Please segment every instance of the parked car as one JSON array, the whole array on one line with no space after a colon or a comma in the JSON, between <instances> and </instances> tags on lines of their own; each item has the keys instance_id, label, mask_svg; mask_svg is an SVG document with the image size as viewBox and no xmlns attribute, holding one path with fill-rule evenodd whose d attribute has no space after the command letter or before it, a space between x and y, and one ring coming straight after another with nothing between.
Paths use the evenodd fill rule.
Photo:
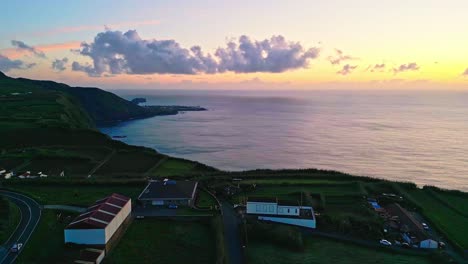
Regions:
<instances>
[{"instance_id":1,"label":"parked car","mask_svg":"<svg viewBox=\"0 0 468 264\"><path fill-rule=\"evenodd\" d=\"M421 223L421 224L425 230L429 230L429 226L425 223Z\"/></svg>"},{"instance_id":2,"label":"parked car","mask_svg":"<svg viewBox=\"0 0 468 264\"><path fill-rule=\"evenodd\" d=\"M443 242L439 242L439 248L445 248L446 246L447 245Z\"/></svg>"},{"instance_id":3,"label":"parked car","mask_svg":"<svg viewBox=\"0 0 468 264\"><path fill-rule=\"evenodd\" d=\"M389 241L384 239L381 239L380 242L380 244L387 246L391 246L393 244Z\"/></svg>"},{"instance_id":4,"label":"parked car","mask_svg":"<svg viewBox=\"0 0 468 264\"><path fill-rule=\"evenodd\" d=\"M13 253L18 253L21 249L23 245L22 243L17 243L13 244L13 245L10 250Z\"/></svg>"},{"instance_id":5,"label":"parked car","mask_svg":"<svg viewBox=\"0 0 468 264\"><path fill-rule=\"evenodd\" d=\"M410 244L405 242L403 244L402 242L402 247L407 248L411 248Z\"/></svg>"},{"instance_id":6,"label":"parked car","mask_svg":"<svg viewBox=\"0 0 468 264\"><path fill-rule=\"evenodd\" d=\"M178 206L174 204L171 204L167 207L170 209L177 209L178 207Z\"/></svg>"}]
</instances>

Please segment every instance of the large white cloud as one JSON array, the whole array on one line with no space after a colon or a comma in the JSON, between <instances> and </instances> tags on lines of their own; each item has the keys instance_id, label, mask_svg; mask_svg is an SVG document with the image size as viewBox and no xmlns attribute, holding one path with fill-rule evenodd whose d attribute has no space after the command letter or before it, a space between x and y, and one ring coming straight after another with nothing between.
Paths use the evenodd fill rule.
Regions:
<instances>
[{"instance_id":1,"label":"large white cloud","mask_svg":"<svg viewBox=\"0 0 468 264\"><path fill-rule=\"evenodd\" d=\"M269 72L276 73L294 69L303 68L307 67L309 60L318 57L319 52L319 48L311 48L306 50L299 42L289 42L282 36L274 36L269 39L261 41L254 41L244 35L238 38L238 42L229 42L225 48L218 48L215 54L219 61L218 69L220 72L229 71L240 73L263 72Z\"/></svg>"},{"instance_id":2,"label":"large white cloud","mask_svg":"<svg viewBox=\"0 0 468 264\"><path fill-rule=\"evenodd\" d=\"M132 74L197 74L201 73L212 74L220 72L231 71L239 73L256 72L278 72L307 67L309 60L317 57L319 52L317 48L304 49L300 43L286 41L284 37L277 36L261 41L253 41L246 36L241 36L237 42L228 42L226 47L217 49L214 55L204 53L199 45L186 49L174 40L143 40L134 29L124 33L117 31L107 31L97 34L93 43L82 43L79 53L92 59L92 64L82 64L76 61L72 63L72 70L85 72L91 76L100 76L104 73L119 74L123 73Z\"/></svg>"}]
</instances>

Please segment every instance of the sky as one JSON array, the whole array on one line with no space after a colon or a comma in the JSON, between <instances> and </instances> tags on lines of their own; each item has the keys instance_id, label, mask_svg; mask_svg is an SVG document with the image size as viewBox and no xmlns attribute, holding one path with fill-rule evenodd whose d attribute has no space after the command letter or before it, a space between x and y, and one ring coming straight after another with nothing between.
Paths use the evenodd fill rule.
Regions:
<instances>
[{"instance_id":1,"label":"sky","mask_svg":"<svg viewBox=\"0 0 468 264\"><path fill-rule=\"evenodd\" d=\"M324 1L306 0L278 1L274 0L224 1L207 0L191 1L114 1L4 0L2 4L2 15L0 19L0 70L10 76L52 80L78 86L93 86L116 89L284 89L468 89L468 14L468 0L400 0L386 1L364 0L330 0Z\"/></svg>"}]
</instances>

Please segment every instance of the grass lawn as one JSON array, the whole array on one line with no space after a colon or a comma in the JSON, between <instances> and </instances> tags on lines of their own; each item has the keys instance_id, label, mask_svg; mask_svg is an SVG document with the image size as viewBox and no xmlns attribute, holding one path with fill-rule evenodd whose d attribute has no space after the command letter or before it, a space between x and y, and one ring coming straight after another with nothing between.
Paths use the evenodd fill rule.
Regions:
<instances>
[{"instance_id":1,"label":"grass lawn","mask_svg":"<svg viewBox=\"0 0 468 264\"><path fill-rule=\"evenodd\" d=\"M41 219L35 231L26 245L23 251L18 258L17 263L33 264L40 263L72 263L73 259L79 256L79 250L67 247L64 243L64 229L68 223L57 219L57 214L62 213L62 215L68 215L72 218L77 215L71 213L54 210L43 210Z\"/></svg>"},{"instance_id":2,"label":"grass lawn","mask_svg":"<svg viewBox=\"0 0 468 264\"><path fill-rule=\"evenodd\" d=\"M0 245L4 243L11 235L15 230L21 219L21 214L19 208L12 202L6 198L0 197L0 215L2 216L0 219Z\"/></svg>"},{"instance_id":3,"label":"grass lawn","mask_svg":"<svg viewBox=\"0 0 468 264\"><path fill-rule=\"evenodd\" d=\"M216 201L210 194L203 190L200 190L198 193L196 204L197 207L213 207L217 205L217 203Z\"/></svg>"},{"instance_id":4,"label":"grass lawn","mask_svg":"<svg viewBox=\"0 0 468 264\"><path fill-rule=\"evenodd\" d=\"M293 251L267 243L259 242L251 242L247 248L247 262L254 264L300 264L305 263L309 264L314 263L364 263L415 264L426 264L430 263L425 257L401 255L376 250L322 238L314 237L307 237L304 239L305 247L303 252Z\"/></svg>"},{"instance_id":5,"label":"grass lawn","mask_svg":"<svg viewBox=\"0 0 468 264\"><path fill-rule=\"evenodd\" d=\"M155 220L135 220L129 228L117 246L110 253L105 259L104 263L154 263L163 264L186 263L203 263L205 264L214 263L216 257L215 244L215 236L211 231L209 224L205 224L192 222L186 222Z\"/></svg>"},{"instance_id":6,"label":"grass lawn","mask_svg":"<svg viewBox=\"0 0 468 264\"><path fill-rule=\"evenodd\" d=\"M162 177L178 175L182 175L189 172L194 168L196 164L192 162L173 158L169 158L149 173L149 175L158 176Z\"/></svg>"},{"instance_id":7,"label":"grass lawn","mask_svg":"<svg viewBox=\"0 0 468 264\"><path fill-rule=\"evenodd\" d=\"M136 199L145 186L137 187L139 186L40 186L42 185L36 186L26 185L28 186L19 186L11 187L12 190L24 193L36 199L39 203L44 204L78 205L87 207L92 204L97 200L105 197L113 193L118 193Z\"/></svg>"}]
</instances>

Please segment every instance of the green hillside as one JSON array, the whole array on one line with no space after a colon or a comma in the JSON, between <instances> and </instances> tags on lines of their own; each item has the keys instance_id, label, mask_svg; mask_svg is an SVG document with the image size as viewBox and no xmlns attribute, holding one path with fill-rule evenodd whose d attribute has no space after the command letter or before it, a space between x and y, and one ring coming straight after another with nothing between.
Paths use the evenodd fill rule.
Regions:
<instances>
[{"instance_id":1,"label":"green hillside","mask_svg":"<svg viewBox=\"0 0 468 264\"><path fill-rule=\"evenodd\" d=\"M165 169L166 156L159 153L152 149L127 145L119 141L115 141L95 129L96 124L124 120L148 117L160 114L174 114L174 109L147 108L141 107L111 93L95 88L71 87L67 85L50 81L38 81L19 78L15 79L0 73L0 167L20 173L27 171L35 173L42 172L51 176L57 176L64 172L66 176L82 178L90 175L109 178L141 178L145 176L177 175L194 172L201 172L213 169L192 161L180 160L176 169L172 168ZM162 166L162 171L156 174L149 172Z\"/></svg>"}]
</instances>

